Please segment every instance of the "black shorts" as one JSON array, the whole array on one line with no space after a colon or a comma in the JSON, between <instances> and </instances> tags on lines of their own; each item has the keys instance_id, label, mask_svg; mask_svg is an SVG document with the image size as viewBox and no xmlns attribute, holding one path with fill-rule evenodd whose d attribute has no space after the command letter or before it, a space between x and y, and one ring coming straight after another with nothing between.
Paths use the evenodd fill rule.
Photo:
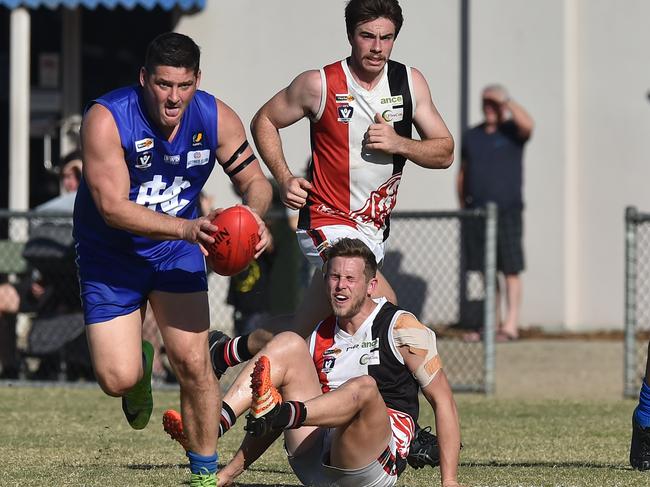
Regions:
<instances>
[{"instance_id":1,"label":"black shorts","mask_svg":"<svg viewBox=\"0 0 650 487\"><path fill-rule=\"evenodd\" d=\"M517 274L525 270L525 262L522 242L523 236L523 216L521 210L499 210L497 230L497 270L507 275ZM484 259L485 249L485 220L477 218L462 219L461 236L465 260L465 269L469 271L484 271L485 267Z\"/></svg>"}]
</instances>

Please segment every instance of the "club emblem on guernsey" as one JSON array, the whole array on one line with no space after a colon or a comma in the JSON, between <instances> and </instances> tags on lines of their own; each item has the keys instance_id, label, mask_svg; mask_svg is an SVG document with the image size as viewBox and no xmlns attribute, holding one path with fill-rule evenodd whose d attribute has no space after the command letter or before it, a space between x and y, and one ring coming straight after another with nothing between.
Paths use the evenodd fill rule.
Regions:
<instances>
[{"instance_id":1,"label":"club emblem on guernsey","mask_svg":"<svg viewBox=\"0 0 650 487\"><path fill-rule=\"evenodd\" d=\"M329 373L332 369L335 363L336 359L333 357L327 357L323 359L323 363L322 372L325 373Z\"/></svg>"},{"instance_id":2,"label":"club emblem on guernsey","mask_svg":"<svg viewBox=\"0 0 650 487\"><path fill-rule=\"evenodd\" d=\"M192 145L194 146L198 146L202 145L203 139L203 133L201 132L197 132L192 135Z\"/></svg>"},{"instance_id":3,"label":"club emblem on guernsey","mask_svg":"<svg viewBox=\"0 0 650 487\"><path fill-rule=\"evenodd\" d=\"M149 168L151 165L151 161L152 157L151 153L147 152L138 156L137 163L135 164L135 168L143 170Z\"/></svg>"},{"instance_id":4,"label":"club emblem on guernsey","mask_svg":"<svg viewBox=\"0 0 650 487\"><path fill-rule=\"evenodd\" d=\"M350 106L346 105L345 106L341 106L337 107L338 115L338 121L344 123L348 123L351 119L352 118L354 109Z\"/></svg>"},{"instance_id":5,"label":"club emblem on guernsey","mask_svg":"<svg viewBox=\"0 0 650 487\"><path fill-rule=\"evenodd\" d=\"M350 216L357 222L362 224L373 225L378 229L382 228L396 203L397 192L401 179L401 173L397 173L370 194L363 207L350 213Z\"/></svg>"},{"instance_id":6,"label":"club emblem on guernsey","mask_svg":"<svg viewBox=\"0 0 650 487\"><path fill-rule=\"evenodd\" d=\"M191 187L191 183L179 176L175 177L171 185L164 181L162 175L154 175L151 181L145 182L140 185L139 191L136 199L136 203L155 211L159 209L163 212L173 216L175 216L189 204L190 200L182 198L183 191Z\"/></svg>"}]
</instances>

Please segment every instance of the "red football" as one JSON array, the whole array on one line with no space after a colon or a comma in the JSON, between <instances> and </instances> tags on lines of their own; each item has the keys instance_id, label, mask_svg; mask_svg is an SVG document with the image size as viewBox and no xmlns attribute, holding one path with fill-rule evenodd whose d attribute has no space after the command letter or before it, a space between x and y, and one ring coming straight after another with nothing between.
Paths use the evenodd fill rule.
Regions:
<instances>
[{"instance_id":1,"label":"red football","mask_svg":"<svg viewBox=\"0 0 650 487\"><path fill-rule=\"evenodd\" d=\"M206 259L209 265L216 273L226 276L232 276L244 270L255 256L255 247L259 241L258 224L252 213L247 209L241 206L235 206L227 209L215 217L212 223L219 229L211 234L215 242L207 248L209 254Z\"/></svg>"}]
</instances>

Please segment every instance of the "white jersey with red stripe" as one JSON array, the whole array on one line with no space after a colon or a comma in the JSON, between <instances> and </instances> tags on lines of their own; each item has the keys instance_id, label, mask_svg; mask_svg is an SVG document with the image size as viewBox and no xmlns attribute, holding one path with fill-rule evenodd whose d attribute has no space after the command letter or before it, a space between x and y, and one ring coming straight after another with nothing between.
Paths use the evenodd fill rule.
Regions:
<instances>
[{"instance_id":1,"label":"white jersey with red stripe","mask_svg":"<svg viewBox=\"0 0 650 487\"><path fill-rule=\"evenodd\" d=\"M369 375L375 379L378 389L388 408L394 435L397 443L397 449L400 453L407 452L419 412L418 396L419 386L406 366L393 340L393 328L399 316L408 312L391 304L384 298L376 299L377 305L353 336L338 327L336 318L331 316L320 323L310 337L310 350L319 378L322 390L325 393L336 389L352 378Z\"/></svg>"},{"instance_id":2,"label":"white jersey with red stripe","mask_svg":"<svg viewBox=\"0 0 650 487\"><path fill-rule=\"evenodd\" d=\"M321 68L322 93L319 111L311 122L312 157L309 170L312 187L305 207L301 210L298 228L306 230L332 225L348 225L356 228L375 242L383 242L388 236L390 214L395 204L405 158L380 151L364 149L361 143L369 126L375 123L375 114L379 113L387 123L391 124L399 135L410 138L412 133L412 123L415 106L410 68L394 61L388 61L377 85L372 90L366 90L357 83L350 71L347 60L342 60Z\"/></svg>"}]
</instances>

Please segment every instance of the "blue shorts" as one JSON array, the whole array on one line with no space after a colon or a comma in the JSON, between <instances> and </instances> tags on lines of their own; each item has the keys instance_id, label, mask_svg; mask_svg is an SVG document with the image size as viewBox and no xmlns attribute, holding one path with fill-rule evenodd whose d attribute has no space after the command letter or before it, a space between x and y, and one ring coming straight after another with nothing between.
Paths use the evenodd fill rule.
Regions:
<instances>
[{"instance_id":1,"label":"blue shorts","mask_svg":"<svg viewBox=\"0 0 650 487\"><path fill-rule=\"evenodd\" d=\"M78 242L76 247L81 296L86 325L103 322L132 313L145 304L149 294L155 290L173 293L189 293L207 291L207 281L205 259L198 246L184 241L166 242L164 251L154 258L145 258L134 253L120 252L94 246L86 246Z\"/></svg>"}]
</instances>

